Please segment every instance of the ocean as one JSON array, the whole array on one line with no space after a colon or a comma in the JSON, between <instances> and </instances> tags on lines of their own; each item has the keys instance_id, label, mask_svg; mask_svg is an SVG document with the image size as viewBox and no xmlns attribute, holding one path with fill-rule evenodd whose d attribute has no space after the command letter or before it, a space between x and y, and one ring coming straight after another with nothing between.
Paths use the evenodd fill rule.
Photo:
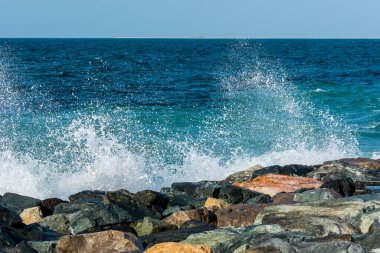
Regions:
<instances>
[{"instance_id":1,"label":"ocean","mask_svg":"<svg viewBox=\"0 0 380 253\"><path fill-rule=\"evenodd\" d=\"M81 190L114 190L122 188L132 191L147 189L157 190L175 181L219 180L234 172L253 165L318 164L331 159L361 156L380 159L380 40L237 39L0 39L0 194L11 192L38 197L65 197Z\"/></svg>"}]
</instances>

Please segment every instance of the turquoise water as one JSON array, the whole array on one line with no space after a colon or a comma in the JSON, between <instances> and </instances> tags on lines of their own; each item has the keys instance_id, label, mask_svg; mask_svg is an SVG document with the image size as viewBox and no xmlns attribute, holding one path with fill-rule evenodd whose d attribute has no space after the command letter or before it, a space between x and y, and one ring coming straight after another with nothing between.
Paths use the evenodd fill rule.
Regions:
<instances>
[{"instance_id":1,"label":"turquoise water","mask_svg":"<svg viewBox=\"0 0 380 253\"><path fill-rule=\"evenodd\" d=\"M0 193L9 191L41 197L56 196L66 197L70 194L85 189L98 189L109 190L123 188L135 191L147 188L158 189L175 181L191 181L222 178L233 172L258 163L264 165L297 163L316 164L326 160L355 156L380 158L380 40L231 40L83 39L0 39L0 173Z\"/></svg>"}]
</instances>

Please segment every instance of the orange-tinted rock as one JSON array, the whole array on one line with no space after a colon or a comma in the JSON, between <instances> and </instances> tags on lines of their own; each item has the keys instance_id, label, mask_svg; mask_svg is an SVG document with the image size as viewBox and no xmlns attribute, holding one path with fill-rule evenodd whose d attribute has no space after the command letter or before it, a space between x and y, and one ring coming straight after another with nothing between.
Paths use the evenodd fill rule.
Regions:
<instances>
[{"instance_id":1,"label":"orange-tinted rock","mask_svg":"<svg viewBox=\"0 0 380 253\"><path fill-rule=\"evenodd\" d=\"M206 208L201 208L197 209L183 211L179 211L172 214L168 217L164 219L165 222L172 225L177 225L175 226L179 227L186 222L192 220L197 220L212 224L215 223L216 217L215 219L215 215L213 212Z\"/></svg>"},{"instance_id":2,"label":"orange-tinted rock","mask_svg":"<svg viewBox=\"0 0 380 253\"><path fill-rule=\"evenodd\" d=\"M60 238L57 243L56 250L57 253L87 253L110 252L142 252L143 248L141 244L136 237L132 234L114 230L109 230L107 231L87 234L75 235L67 235Z\"/></svg>"},{"instance_id":3,"label":"orange-tinted rock","mask_svg":"<svg viewBox=\"0 0 380 253\"><path fill-rule=\"evenodd\" d=\"M145 253L212 253L212 250L208 247L204 245L195 245L183 243L179 243L167 242L169 243L165 243L157 244L150 248L145 251Z\"/></svg>"},{"instance_id":4,"label":"orange-tinted rock","mask_svg":"<svg viewBox=\"0 0 380 253\"><path fill-rule=\"evenodd\" d=\"M238 183L234 183L234 185L252 190L258 192L266 194L273 196L281 192L293 192L299 189L306 188L319 188L323 183L314 179L303 177L297 177L285 175L275 174L267 174L245 182Z\"/></svg>"},{"instance_id":5,"label":"orange-tinted rock","mask_svg":"<svg viewBox=\"0 0 380 253\"><path fill-rule=\"evenodd\" d=\"M227 208L220 209L216 211L217 221L217 226L220 227L231 226L238 227L242 227L249 226L253 224L257 215L266 205L262 204L261 205L257 204L240 204L238 205L234 205Z\"/></svg>"},{"instance_id":6,"label":"orange-tinted rock","mask_svg":"<svg viewBox=\"0 0 380 253\"><path fill-rule=\"evenodd\" d=\"M40 207L31 207L33 208L28 208L24 210L23 211L20 215L20 217L22 221L25 225L28 225L39 222L42 218L42 214L41 209Z\"/></svg>"},{"instance_id":7,"label":"orange-tinted rock","mask_svg":"<svg viewBox=\"0 0 380 253\"><path fill-rule=\"evenodd\" d=\"M211 197L207 199L204 205L205 208L211 209L215 209L226 208L230 206L227 202L221 199L213 198L212 199Z\"/></svg>"}]
</instances>

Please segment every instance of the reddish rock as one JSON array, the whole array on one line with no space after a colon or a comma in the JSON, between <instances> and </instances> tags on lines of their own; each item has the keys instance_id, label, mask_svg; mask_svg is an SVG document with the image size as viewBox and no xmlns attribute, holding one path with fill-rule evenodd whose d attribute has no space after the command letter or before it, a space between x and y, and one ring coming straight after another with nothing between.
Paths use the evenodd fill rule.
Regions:
<instances>
[{"instance_id":1,"label":"reddish rock","mask_svg":"<svg viewBox=\"0 0 380 253\"><path fill-rule=\"evenodd\" d=\"M254 191L266 194L273 196L281 192L293 192L299 189L308 188L319 188L323 183L314 179L303 177L297 177L285 175L275 174L268 174L266 175L257 177L254 179L244 182L238 183L234 183L234 185Z\"/></svg>"},{"instance_id":2,"label":"reddish rock","mask_svg":"<svg viewBox=\"0 0 380 253\"><path fill-rule=\"evenodd\" d=\"M145 251L145 253L212 253L211 249L205 245L195 245L184 243L178 243L169 242L165 243L157 244L150 248Z\"/></svg>"},{"instance_id":3,"label":"reddish rock","mask_svg":"<svg viewBox=\"0 0 380 253\"><path fill-rule=\"evenodd\" d=\"M217 217L217 226L220 227L231 226L238 227L242 227L249 226L253 224L257 215L266 205L252 204L241 204L237 205L234 205L227 208L220 209L215 213Z\"/></svg>"},{"instance_id":4,"label":"reddish rock","mask_svg":"<svg viewBox=\"0 0 380 253\"><path fill-rule=\"evenodd\" d=\"M196 220L205 222L211 224L215 224L216 218L214 213L208 209L206 208L197 208L199 209L195 209L183 211L179 211L172 214L168 217L164 219L165 222L172 225L177 225L175 226L179 227L186 222L192 220Z\"/></svg>"}]
</instances>

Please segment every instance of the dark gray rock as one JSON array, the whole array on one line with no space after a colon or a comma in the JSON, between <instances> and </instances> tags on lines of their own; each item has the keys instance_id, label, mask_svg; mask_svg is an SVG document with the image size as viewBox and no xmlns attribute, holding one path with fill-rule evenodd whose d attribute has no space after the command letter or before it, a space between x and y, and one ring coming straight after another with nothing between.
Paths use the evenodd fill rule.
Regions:
<instances>
[{"instance_id":1,"label":"dark gray rock","mask_svg":"<svg viewBox=\"0 0 380 253\"><path fill-rule=\"evenodd\" d=\"M304 192L298 193L296 193L294 197L294 201L299 202L313 202L318 201L329 200L337 198L341 198L341 195L334 191L335 190L327 189L312 189L314 190L309 190Z\"/></svg>"},{"instance_id":2,"label":"dark gray rock","mask_svg":"<svg viewBox=\"0 0 380 253\"><path fill-rule=\"evenodd\" d=\"M354 237L354 242L361 245L363 247L368 251L366 252L379 252L380 250L380 242L379 237L380 239L380 233L375 233L371 234L361 235Z\"/></svg>"},{"instance_id":3,"label":"dark gray rock","mask_svg":"<svg viewBox=\"0 0 380 253\"><path fill-rule=\"evenodd\" d=\"M106 192L102 191L84 191L77 193L70 196L69 197L70 202L74 202L93 203L103 203L103 197L105 196Z\"/></svg>"},{"instance_id":4,"label":"dark gray rock","mask_svg":"<svg viewBox=\"0 0 380 253\"><path fill-rule=\"evenodd\" d=\"M197 198L217 197L219 192L219 190L221 187L221 183L216 181L202 181L200 182L187 182L173 183L171 186L171 192L174 193L183 193L192 197Z\"/></svg>"},{"instance_id":5,"label":"dark gray rock","mask_svg":"<svg viewBox=\"0 0 380 253\"><path fill-rule=\"evenodd\" d=\"M348 196L352 196L355 192L356 188L355 183L352 179L343 173L333 173L335 174L326 175L322 178L323 184L320 188L325 188L334 190L340 194L344 197Z\"/></svg>"},{"instance_id":6,"label":"dark gray rock","mask_svg":"<svg viewBox=\"0 0 380 253\"><path fill-rule=\"evenodd\" d=\"M277 174L295 176L301 176L305 177L308 173L312 172L314 168L313 166L299 165L294 164L294 165L279 166L277 165L261 168L263 169L254 170L250 179L253 179L259 176L265 175L270 173Z\"/></svg>"},{"instance_id":7,"label":"dark gray rock","mask_svg":"<svg viewBox=\"0 0 380 253\"><path fill-rule=\"evenodd\" d=\"M19 213L21 213L24 209L32 207L40 206L41 204L41 200L34 198L20 195L12 193L5 193L2 198L0 202L0 204L6 207L14 210Z\"/></svg>"},{"instance_id":8,"label":"dark gray rock","mask_svg":"<svg viewBox=\"0 0 380 253\"><path fill-rule=\"evenodd\" d=\"M14 211L0 205L0 226L12 226L23 223L22 222L20 217L16 211Z\"/></svg>"},{"instance_id":9,"label":"dark gray rock","mask_svg":"<svg viewBox=\"0 0 380 253\"><path fill-rule=\"evenodd\" d=\"M270 196L246 189L237 186L226 184L220 188L218 198L224 200L228 203L230 204L249 203L253 204L254 203L267 203L271 201L271 200Z\"/></svg>"},{"instance_id":10,"label":"dark gray rock","mask_svg":"<svg viewBox=\"0 0 380 253\"><path fill-rule=\"evenodd\" d=\"M261 169L264 168L260 165L255 165L245 170L236 172L230 175L226 178L226 181L230 183L241 182L247 181L251 179L252 177L252 175L255 170Z\"/></svg>"},{"instance_id":11,"label":"dark gray rock","mask_svg":"<svg viewBox=\"0 0 380 253\"><path fill-rule=\"evenodd\" d=\"M0 249L7 247L13 247L17 244L16 243L9 230L10 229L8 229L4 227L0 227Z\"/></svg>"},{"instance_id":12,"label":"dark gray rock","mask_svg":"<svg viewBox=\"0 0 380 253\"><path fill-rule=\"evenodd\" d=\"M83 203L80 202L76 203L61 203L55 206L55 208L53 214L69 214L74 213L83 209L92 207L100 205L104 205L103 204L95 203Z\"/></svg>"},{"instance_id":13,"label":"dark gray rock","mask_svg":"<svg viewBox=\"0 0 380 253\"><path fill-rule=\"evenodd\" d=\"M11 248L6 248L5 251L7 253L36 253L36 251L25 242L23 241L15 245L15 247Z\"/></svg>"},{"instance_id":14,"label":"dark gray rock","mask_svg":"<svg viewBox=\"0 0 380 253\"><path fill-rule=\"evenodd\" d=\"M163 209L166 209L168 205L169 199L170 198L163 194L162 193L149 190L143 190L145 191L140 191L135 194L134 197L135 200L138 205L141 205L149 207L157 206Z\"/></svg>"},{"instance_id":15,"label":"dark gray rock","mask_svg":"<svg viewBox=\"0 0 380 253\"><path fill-rule=\"evenodd\" d=\"M67 203L69 202L56 198L50 198L48 199L42 200L41 205L41 209L43 216L48 216L53 214L56 206L59 204L63 203Z\"/></svg>"}]
</instances>

